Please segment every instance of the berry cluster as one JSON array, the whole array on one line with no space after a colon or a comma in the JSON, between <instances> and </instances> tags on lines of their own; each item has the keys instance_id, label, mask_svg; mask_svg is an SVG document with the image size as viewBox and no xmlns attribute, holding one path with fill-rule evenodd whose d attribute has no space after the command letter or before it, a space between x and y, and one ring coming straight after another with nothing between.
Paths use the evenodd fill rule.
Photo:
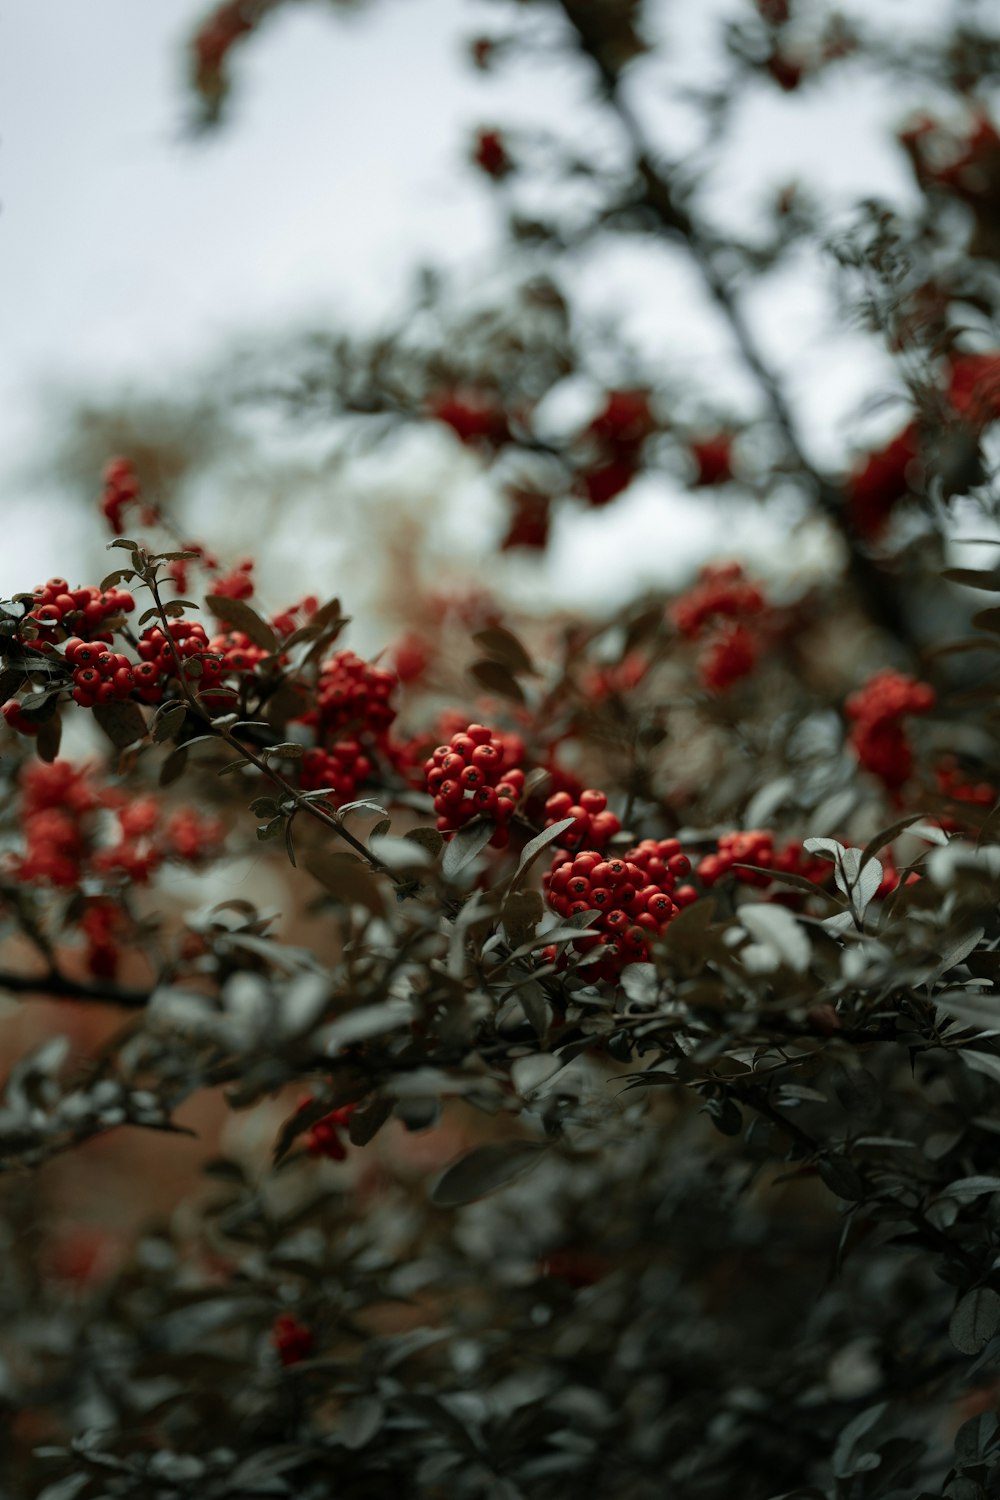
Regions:
<instances>
[{"instance_id":1,"label":"berry cluster","mask_svg":"<svg viewBox=\"0 0 1000 1500\"><path fill-rule=\"evenodd\" d=\"M73 684L72 697L80 706L88 708L129 698L138 685L133 663L126 655L103 648L101 644L74 637L65 642L64 655L73 672Z\"/></svg>"},{"instance_id":2,"label":"berry cluster","mask_svg":"<svg viewBox=\"0 0 1000 1500\"><path fill-rule=\"evenodd\" d=\"M762 19L769 25L779 27L786 24L790 18L790 9L789 0L757 0L757 9Z\"/></svg>"},{"instance_id":3,"label":"berry cluster","mask_svg":"<svg viewBox=\"0 0 1000 1500\"><path fill-rule=\"evenodd\" d=\"M173 558L168 562L166 571L177 593L183 596L188 594L190 586L190 572L192 567L200 567L209 573L217 573L219 565L217 559L199 543L189 541L183 543L180 550L195 555L191 557Z\"/></svg>"},{"instance_id":4,"label":"berry cluster","mask_svg":"<svg viewBox=\"0 0 1000 1500\"><path fill-rule=\"evenodd\" d=\"M706 648L699 661L699 671L705 686L717 693L752 671L758 659L760 641L745 622L759 617L766 609L766 601L759 587L747 580L739 563L704 566L695 586L675 602L670 612L674 624L685 638L706 640Z\"/></svg>"},{"instance_id":5,"label":"berry cluster","mask_svg":"<svg viewBox=\"0 0 1000 1500\"><path fill-rule=\"evenodd\" d=\"M698 488L719 486L733 479L732 457L733 441L729 433L722 432L691 443L689 450L694 466L693 485Z\"/></svg>"},{"instance_id":6,"label":"berry cluster","mask_svg":"<svg viewBox=\"0 0 1000 1500\"><path fill-rule=\"evenodd\" d=\"M225 88L223 69L228 53L234 44L252 30L255 23L252 11L261 8L248 6L245 0L227 0L210 15L194 37L193 46L194 78L195 85L209 103L216 103Z\"/></svg>"},{"instance_id":7,"label":"berry cluster","mask_svg":"<svg viewBox=\"0 0 1000 1500\"><path fill-rule=\"evenodd\" d=\"M637 687L650 669L651 662L639 652L633 651L625 655L620 662L609 665L594 665L585 673L582 686L587 698L597 703L609 698L625 696Z\"/></svg>"},{"instance_id":8,"label":"berry cluster","mask_svg":"<svg viewBox=\"0 0 1000 1500\"><path fill-rule=\"evenodd\" d=\"M501 132L494 128L480 129L475 138L472 154L473 161L484 173L495 180L499 180L509 174L514 166Z\"/></svg>"},{"instance_id":9,"label":"berry cluster","mask_svg":"<svg viewBox=\"0 0 1000 1500\"><path fill-rule=\"evenodd\" d=\"M765 63L766 71L777 85L785 92L795 92L807 71L803 61L790 55L787 51L776 47L768 56Z\"/></svg>"},{"instance_id":10,"label":"berry cluster","mask_svg":"<svg viewBox=\"0 0 1000 1500\"><path fill-rule=\"evenodd\" d=\"M113 902L99 899L88 902L80 918L80 928L85 940L85 961L88 972L95 978L113 980L118 972L124 923L119 906Z\"/></svg>"},{"instance_id":11,"label":"berry cluster","mask_svg":"<svg viewBox=\"0 0 1000 1500\"><path fill-rule=\"evenodd\" d=\"M392 655L396 676L401 683L407 684L417 681L424 676L434 650L426 637L416 631L411 630L406 632L394 647Z\"/></svg>"},{"instance_id":12,"label":"berry cluster","mask_svg":"<svg viewBox=\"0 0 1000 1500\"><path fill-rule=\"evenodd\" d=\"M266 649L256 644L243 632L232 630L213 637L208 643L207 650L218 657L219 675L242 674L253 671L257 665L270 654Z\"/></svg>"},{"instance_id":13,"label":"berry cluster","mask_svg":"<svg viewBox=\"0 0 1000 1500\"><path fill-rule=\"evenodd\" d=\"M163 839L166 852L182 862L200 864L219 854L224 836L224 827L220 820L202 816L192 809L181 807L170 814L164 826Z\"/></svg>"},{"instance_id":14,"label":"berry cluster","mask_svg":"<svg viewBox=\"0 0 1000 1500\"><path fill-rule=\"evenodd\" d=\"M845 708L847 716L854 721L849 740L860 764L878 778L890 792L897 793L910 777L913 769L913 750L906 730L901 721L905 716L928 712L935 704L934 689L929 685L888 668L874 675L863 687L848 698Z\"/></svg>"},{"instance_id":15,"label":"berry cluster","mask_svg":"<svg viewBox=\"0 0 1000 1500\"><path fill-rule=\"evenodd\" d=\"M327 660L320 670L315 706L300 721L314 729L321 743L306 752L300 762L300 783L304 790L329 789L337 803L353 800L359 785L370 777L374 771L373 746L391 754L388 732L397 712L390 700L398 681L395 673L374 666L346 649Z\"/></svg>"},{"instance_id":16,"label":"berry cluster","mask_svg":"<svg viewBox=\"0 0 1000 1500\"><path fill-rule=\"evenodd\" d=\"M26 851L15 859L18 878L27 883L71 888L92 874L144 884L170 854L187 862L199 862L218 853L224 830L218 820L203 818L191 809L179 809L164 821L162 804L153 796L128 800L119 789L99 783L94 772L87 766L78 767L63 759L48 764L31 762L22 770L19 787L19 810Z\"/></svg>"},{"instance_id":17,"label":"berry cluster","mask_svg":"<svg viewBox=\"0 0 1000 1500\"><path fill-rule=\"evenodd\" d=\"M354 739L346 739L337 742L330 751L318 748L308 749L301 758L300 785L306 791L329 790L333 801L339 804L353 800L356 796L359 786L370 777L374 768L372 760L364 751L360 743Z\"/></svg>"},{"instance_id":18,"label":"berry cluster","mask_svg":"<svg viewBox=\"0 0 1000 1500\"><path fill-rule=\"evenodd\" d=\"M315 1336L307 1326L301 1323L291 1313L284 1313L275 1318L272 1328L271 1338L282 1365L286 1367L299 1363L310 1357L315 1347Z\"/></svg>"},{"instance_id":19,"label":"berry cluster","mask_svg":"<svg viewBox=\"0 0 1000 1500\"><path fill-rule=\"evenodd\" d=\"M577 477L577 488L591 507L597 508L607 504L627 487L638 472L642 446L658 427L647 392L638 388L608 391L604 405L583 434L591 457Z\"/></svg>"},{"instance_id":20,"label":"berry cluster","mask_svg":"<svg viewBox=\"0 0 1000 1500\"><path fill-rule=\"evenodd\" d=\"M252 597L255 586L253 577L254 561L247 559L242 561L228 572L213 579L211 591L213 595L240 600Z\"/></svg>"},{"instance_id":21,"label":"berry cluster","mask_svg":"<svg viewBox=\"0 0 1000 1500\"><path fill-rule=\"evenodd\" d=\"M991 783L986 781L975 783L968 781L955 760L949 756L938 766L935 774L939 792L949 799L980 807L991 808L998 799L997 788Z\"/></svg>"},{"instance_id":22,"label":"berry cluster","mask_svg":"<svg viewBox=\"0 0 1000 1500\"><path fill-rule=\"evenodd\" d=\"M353 1103L337 1108L324 1116L313 1125L307 1137L307 1150L311 1155L339 1161L346 1160L347 1148L339 1133L348 1123L357 1106ZM310 1098L305 1101L305 1105L312 1104Z\"/></svg>"},{"instance_id":23,"label":"berry cluster","mask_svg":"<svg viewBox=\"0 0 1000 1500\"><path fill-rule=\"evenodd\" d=\"M303 719L327 734L334 734L347 730L366 730L378 736L385 732L396 718L396 710L390 701L398 680L393 672L373 666L349 650L341 650L322 664L316 692L316 709Z\"/></svg>"},{"instance_id":24,"label":"berry cluster","mask_svg":"<svg viewBox=\"0 0 1000 1500\"><path fill-rule=\"evenodd\" d=\"M499 545L501 552L522 548L530 550L544 551L548 543L551 527L551 498L547 495L534 491L518 489L509 492L510 508L507 529Z\"/></svg>"},{"instance_id":25,"label":"berry cluster","mask_svg":"<svg viewBox=\"0 0 1000 1500\"><path fill-rule=\"evenodd\" d=\"M795 874L821 885L830 877L831 866L828 861L809 855L799 841L790 841L781 849L775 849L773 834L767 830L733 831L718 838L717 852L705 856L698 862L697 875L704 886L711 887L729 873L742 883L763 888L770 884L770 877L748 869L736 868L740 865L752 865L779 873Z\"/></svg>"},{"instance_id":26,"label":"berry cluster","mask_svg":"<svg viewBox=\"0 0 1000 1500\"><path fill-rule=\"evenodd\" d=\"M870 453L851 472L846 487L849 514L853 525L861 536L874 540L883 534L895 507L920 480L919 468L920 450L918 429L915 423L911 423L891 440L884 449Z\"/></svg>"},{"instance_id":27,"label":"berry cluster","mask_svg":"<svg viewBox=\"0 0 1000 1500\"><path fill-rule=\"evenodd\" d=\"M424 766L427 789L433 795L438 829L447 835L479 815L491 818L497 825L491 840L495 847L505 847L509 838L507 825L524 787L524 771L514 763L502 736L481 724L471 724L464 730L453 735L449 744L438 746Z\"/></svg>"},{"instance_id":28,"label":"berry cluster","mask_svg":"<svg viewBox=\"0 0 1000 1500\"><path fill-rule=\"evenodd\" d=\"M883 877L874 899L881 900L894 892L901 883L910 886L918 882L921 877L917 871L911 871L904 880L892 857L882 853L880 860L883 870Z\"/></svg>"},{"instance_id":29,"label":"berry cluster","mask_svg":"<svg viewBox=\"0 0 1000 1500\"><path fill-rule=\"evenodd\" d=\"M42 719L33 719L27 716L19 700L11 699L5 702L0 710L5 723L12 730L22 735L30 737L37 735L41 729Z\"/></svg>"},{"instance_id":30,"label":"berry cluster","mask_svg":"<svg viewBox=\"0 0 1000 1500\"><path fill-rule=\"evenodd\" d=\"M592 923L601 930L572 943L579 952L604 950L590 971L598 978L614 980L626 964L648 960L649 946L683 907L697 899L697 891L690 885L677 886L677 882L689 873L691 866L677 839L645 839L620 857L608 858L596 849L557 857L542 881L550 907L564 917L596 910L601 913ZM548 962L556 957L555 947L542 951Z\"/></svg>"},{"instance_id":31,"label":"berry cluster","mask_svg":"<svg viewBox=\"0 0 1000 1500\"><path fill-rule=\"evenodd\" d=\"M701 637L705 630L722 619L743 620L757 616L765 610L766 602L760 588L746 579L741 563L708 564L701 570L697 583L674 603L670 612L674 624L685 637L695 639Z\"/></svg>"},{"instance_id":32,"label":"berry cluster","mask_svg":"<svg viewBox=\"0 0 1000 1500\"><path fill-rule=\"evenodd\" d=\"M106 467L103 477L104 485L100 504L101 510L114 535L119 536L125 531L124 511L138 499L140 487L131 462L122 456L111 460Z\"/></svg>"},{"instance_id":33,"label":"berry cluster","mask_svg":"<svg viewBox=\"0 0 1000 1500\"><path fill-rule=\"evenodd\" d=\"M198 687L215 687L222 676L222 666L217 656L210 654L210 646L203 624L182 618L169 621L169 637L159 625L150 626L139 638L136 647L142 662L133 668L139 698L146 703L160 702L168 683L178 680L178 658L182 664L198 662Z\"/></svg>"},{"instance_id":34,"label":"berry cluster","mask_svg":"<svg viewBox=\"0 0 1000 1500\"><path fill-rule=\"evenodd\" d=\"M576 799L569 791L561 790L552 794L545 802L545 827L571 816L575 821L556 841L557 846L569 850L578 850L585 844L592 849L603 849L614 835L621 831L621 824L616 815L607 809L607 795L598 790L584 789Z\"/></svg>"},{"instance_id":35,"label":"berry cluster","mask_svg":"<svg viewBox=\"0 0 1000 1500\"><path fill-rule=\"evenodd\" d=\"M731 623L720 627L713 635L699 661L699 671L704 684L711 692L722 693L735 682L750 674L756 665L759 651L758 638L742 623Z\"/></svg>"},{"instance_id":36,"label":"berry cluster","mask_svg":"<svg viewBox=\"0 0 1000 1500\"><path fill-rule=\"evenodd\" d=\"M159 799L149 796L129 800L118 788L101 783L93 769L58 759L50 764L28 763L20 774L18 810L24 841L23 852L8 855L7 872L24 885L76 891L83 885L118 891L124 885L145 884L169 856L196 866L218 855L224 831L220 822L183 807L166 817ZM92 975L111 979L117 971L126 921L119 901L102 894L89 896L76 920L86 943L86 962Z\"/></svg>"},{"instance_id":37,"label":"berry cluster","mask_svg":"<svg viewBox=\"0 0 1000 1500\"><path fill-rule=\"evenodd\" d=\"M608 392L602 409L593 419L587 429L589 435L603 446L607 452L620 456L633 455L656 429L657 424L652 412L648 392L642 389L622 389Z\"/></svg>"},{"instance_id":38,"label":"berry cluster","mask_svg":"<svg viewBox=\"0 0 1000 1500\"><path fill-rule=\"evenodd\" d=\"M430 412L432 416L449 427L464 445L495 450L511 440L507 416L497 394L490 390L467 389L443 392L431 401Z\"/></svg>"},{"instance_id":39,"label":"berry cluster","mask_svg":"<svg viewBox=\"0 0 1000 1500\"><path fill-rule=\"evenodd\" d=\"M128 591L113 588L103 591L90 585L71 590L65 578L54 578L31 590L35 604L28 615L44 640L55 638L58 632L72 631L81 639L110 643L113 638L109 622L135 609L134 597Z\"/></svg>"},{"instance_id":40,"label":"berry cluster","mask_svg":"<svg viewBox=\"0 0 1000 1500\"><path fill-rule=\"evenodd\" d=\"M986 113L979 109L973 116L968 131L963 134L944 126L940 121L927 114L920 115L899 133L899 141L910 157L915 176L922 187L933 187L962 199L975 208L994 198L1000 169L1000 135Z\"/></svg>"},{"instance_id":41,"label":"berry cluster","mask_svg":"<svg viewBox=\"0 0 1000 1500\"><path fill-rule=\"evenodd\" d=\"M272 617L271 624L276 634L282 638L288 637L309 622L319 607L319 598L309 595L297 603L288 607Z\"/></svg>"},{"instance_id":42,"label":"berry cluster","mask_svg":"<svg viewBox=\"0 0 1000 1500\"><path fill-rule=\"evenodd\" d=\"M953 410L968 425L978 431L1000 418L1000 354L995 351L986 353L967 353L953 354L949 365L948 400Z\"/></svg>"}]
</instances>

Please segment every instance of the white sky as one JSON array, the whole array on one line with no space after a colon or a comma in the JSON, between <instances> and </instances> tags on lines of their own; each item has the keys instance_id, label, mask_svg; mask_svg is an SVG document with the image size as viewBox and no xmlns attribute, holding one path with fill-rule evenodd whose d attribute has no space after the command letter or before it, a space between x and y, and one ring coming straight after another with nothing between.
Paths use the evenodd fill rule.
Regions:
<instances>
[{"instance_id":1,"label":"white sky","mask_svg":"<svg viewBox=\"0 0 1000 1500\"><path fill-rule=\"evenodd\" d=\"M47 390L77 386L87 393L163 386L205 363L232 336L383 317L399 301L414 264L444 259L473 276L495 243L496 213L488 192L464 161L470 131L480 122L566 124L582 95L582 78L565 65L530 62L485 79L464 62L466 38L504 21L505 6L473 0L376 0L356 15L333 14L324 4L292 6L238 52L236 96L229 124L206 141L186 139L182 44L207 6L200 0L13 0L0 9L0 494L4 523L0 590L23 588L93 552L93 524L51 486L26 483L26 464L59 439L45 430ZM845 206L862 193L909 194L908 171L888 132L914 100L886 97L885 86L852 67L794 98L767 87L749 101L709 191L712 211L742 220L796 174L821 182L828 203ZM773 550L774 529L754 513L675 495L655 480L639 485L618 505L561 527L547 571L518 573L520 591L551 587L568 601L585 589L611 599L689 567L724 539L728 552ZM815 265L755 293L751 310L763 340L785 371L817 456L830 464L844 460L846 421L884 378L884 366L855 335L828 327ZM588 267L580 282L592 304L612 313L668 370L740 400L741 387L724 330L707 315L699 289L679 256L623 247ZM652 21L669 37L667 72L637 70L634 97L652 127L680 142L690 121L671 101L678 68L695 68L713 18L741 0L651 0ZM894 25L941 13L944 0L876 0L850 9ZM468 462L438 441L415 492L471 478ZM407 482L399 460L374 481L390 492ZM487 505L478 536L493 522Z\"/></svg>"}]
</instances>

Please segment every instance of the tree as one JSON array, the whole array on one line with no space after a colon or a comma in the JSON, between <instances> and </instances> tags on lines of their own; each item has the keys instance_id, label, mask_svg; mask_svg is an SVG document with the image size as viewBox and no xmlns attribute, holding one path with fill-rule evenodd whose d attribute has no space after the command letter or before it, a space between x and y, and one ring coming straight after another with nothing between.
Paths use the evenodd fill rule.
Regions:
<instances>
[{"instance_id":1,"label":"tree","mask_svg":"<svg viewBox=\"0 0 1000 1500\"><path fill-rule=\"evenodd\" d=\"M43 1021L10 1071L0 1106L5 1251L2 1417L13 1497L435 1496L806 1497L988 1496L1000 1492L996 981L1000 749L995 724L1000 572L950 566L950 549L969 511L995 523L991 452L997 404L995 185L1000 146L986 103L1000 54L996 32L963 6L932 44L766 0L744 5L719 33L724 72L694 96L705 128L699 160L674 164L648 137L631 94L636 69L655 61L651 17L613 0L534 0L504 11L503 35L474 39L479 68L555 45L588 71L615 152L533 146L498 125L477 132L471 160L507 201L512 290L487 317L432 280L414 326L391 339L332 336L303 353L290 416L320 409L350 437L388 442L401 423L435 421L476 453L510 508L500 550L544 551L552 513L614 504L641 472L684 471L689 487L751 505L785 485L831 537L829 578L792 594L722 557L676 596L644 595L608 617L524 617L483 595L408 597L409 630L376 660L343 643L350 600L294 598L273 614L256 597L253 561L221 560L180 532L175 495L187 464L151 437L107 464L101 501L115 566L99 583L55 578L0 605L6 731L1 988ZM799 194L784 195L764 236L749 244L710 221L698 183L746 91L766 85L793 95L859 64L933 83L941 109L900 127L918 195L914 211L868 202L846 234ZM907 411L895 435L836 474L824 471L744 308L748 290L810 245L836 265L841 296L889 346ZM667 242L694 270L756 392L754 410L701 412L620 342L597 341L574 302L573 263L615 234ZM219 1101L250 1123L235 1131L206 1114L204 1179L161 1192L161 1217L136 1238L75 1232L49 1174L112 1133L179 1151L193 1097ZM281 6L224 4L193 41L195 82L206 125L224 123L229 59ZM255 829L267 899L225 877ZM550 397L589 382L594 408L574 427L552 419ZM63 727L104 747L83 760L62 755ZM568 190L528 214L536 171ZM134 1154L116 1192L138 1194L143 1164Z\"/></svg>"}]
</instances>

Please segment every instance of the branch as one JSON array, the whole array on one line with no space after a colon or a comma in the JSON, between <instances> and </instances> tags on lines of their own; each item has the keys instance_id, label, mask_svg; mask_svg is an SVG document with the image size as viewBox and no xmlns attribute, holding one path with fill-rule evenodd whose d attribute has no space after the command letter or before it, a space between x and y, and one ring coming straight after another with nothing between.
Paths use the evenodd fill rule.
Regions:
<instances>
[{"instance_id":1,"label":"branch","mask_svg":"<svg viewBox=\"0 0 1000 1500\"><path fill-rule=\"evenodd\" d=\"M866 553L850 520L842 490L816 469L806 453L795 420L776 371L771 368L754 337L730 281L719 270L715 253L726 246L696 224L686 207L677 202L668 179L656 165L641 126L621 92L619 72L608 65L599 38L588 35L582 14L566 0L559 3L579 42L580 48L597 69L607 102L618 119L634 151L642 189L641 200L667 236L684 246L700 273L708 293L728 323L744 365L755 378L775 424L783 436L789 454L812 487L820 509L841 535L848 552L848 576L868 617L913 653L917 649L912 630L888 577Z\"/></svg>"},{"instance_id":2,"label":"branch","mask_svg":"<svg viewBox=\"0 0 1000 1500\"><path fill-rule=\"evenodd\" d=\"M46 998L105 1004L127 1009L143 1009L149 1001L152 991L72 979L56 971L38 975L23 974L0 969L0 991L18 995L34 995L41 998Z\"/></svg>"},{"instance_id":3,"label":"branch","mask_svg":"<svg viewBox=\"0 0 1000 1500\"><path fill-rule=\"evenodd\" d=\"M188 707L201 721L211 733L215 734L283 792L285 798L293 804L295 812L304 811L333 831L357 853L364 863L377 873L387 876L398 887L403 879L375 855L358 839L345 828L339 817L325 810L322 804L310 799L270 765L266 759L259 756L233 735L228 726L219 724L198 700L191 688L185 666L170 629L171 622L160 595L155 565L146 572L144 580L152 595L164 635L173 659L181 691Z\"/></svg>"}]
</instances>

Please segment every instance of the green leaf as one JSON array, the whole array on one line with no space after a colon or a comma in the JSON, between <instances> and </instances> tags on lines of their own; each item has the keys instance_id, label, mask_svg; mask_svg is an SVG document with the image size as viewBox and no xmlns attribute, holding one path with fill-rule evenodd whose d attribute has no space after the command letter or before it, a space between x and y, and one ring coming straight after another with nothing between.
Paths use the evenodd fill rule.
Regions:
<instances>
[{"instance_id":1,"label":"green leaf","mask_svg":"<svg viewBox=\"0 0 1000 1500\"><path fill-rule=\"evenodd\" d=\"M207 595L205 601L206 605L220 620L246 635L255 644L272 653L278 650L278 641L271 627L244 601L216 595Z\"/></svg>"},{"instance_id":2,"label":"green leaf","mask_svg":"<svg viewBox=\"0 0 1000 1500\"><path fill-rule=\"evenodd\" d=\"M963 1026L974 1028L978 1031L1000 1031L1000 1002L994 992L977 993L971 990L956 990L933 996L934 1004L948 1016L957 1021ZM967 1050L962 1055L968 1060L969 1054Z\"/></svg>"},{"instance_id":3,"label":"green leaf","mask_svg":"<svg viewBox=\"0 0 1000 1500\"><path fill-rule=\"evenodd\" d=\"M153 723L152 734L153 741L157 743L174 738L181 728L186 717L187 707L183 702L174 702L159 710Z\"/></svg>"},{"instance_id":4,"label":"green leaf","mask_svg":"<svg viewBox=\"0 0 1000 1500\"><path fill-rule=\"evenodd\" d=\"M975 614L971 622L974 628L987 631L994 634L1000 634L1000 607L990 607Z\"/></svg>"},{"instance_id":5,"label":"green leaf","mask_svg":"<svg viewBox=\"0 0 1000 1500\"><path fill-rule=\"evenodd\" d=\"M534 890L512 891L505 901L502 908L502 921L510 942L516 948L527 942L534 936L536 928L544 913L544 904L540 893Z\"/></svg>"},{"instance_id":6,"label":"green leaf","mask_svg":"<svg viewBox=\"0 0 1000 1500\"><path fill-rule=\"evenodd\" d=\"M562 835L574 822L574 818L566 818L556 822L528 841L521 852L515 878L519 880L540 853Z\"/></svg>"},{"instance_id":7,"label":"green leaf","mask_svg":"<svg viewBox=\"0 0 1000 1500\"><path fill-rule=\"evenodd\" d=\"M61 718L56 714L46 719L41 725L35 740L36 753L43 762L50 764L58 758L61 740Z\"/></svg>"},{"instance_id":8,"label":"green leaf","mask_svg":"<svg viewBox=\"0 0 1000 1500\"><path fill-rule=\"evenodd\" d=\"M820 1177L827 1187L838 1197L854 1201L863 1200L866 1194L865 1182L847 1158L839 1153L820 1158L817 1168Z\"/></svg>"},{"instance_id":9,"label":"green leaf","mask_svg":"<svg viewBox=\"0 0 1000 1500\"><path fill-rule=\"evenodd\" d=\"M471 1203L501 1188L537 1165L547 1148L545 1144L526 1141L508 1141L487 1144L474 1149L447 1167L431 1191L431 1202L439 1207L449 1208Z\"/></svg>"},{"instance_id":10,"label":"green leaf","mask_svg":"<svg viewBox=\"0 0 1000 1500\"><path fill-rule=\"evenodd\" d=\"M161 767L159 775L159 786L164 787L169 786L178 780L183 773L188 757L188 751L187 746L180 746L172 751L166 758Z\"/></svg>"},{"instance_id":11,"label":"green leaf","mask_svg":"<svg viewBox=\"0 0 1000 1500\"><path fill-rule=\"evenodd\" d=\"M104 577L98 586L102 593L124 581L131 581L134 575L131 569L123 569L113 571Z\"/></svg>"},{"instance_id":12,"label":"green leaf","mask_svg":"<svg viewBox=\"0 0 1000 1500\"><path fill-rule=\"evenodd\" d=\"M958 1054L968 1066L992 1079L993 1081L1000 1082L1000 1056L967 1048L961 1048Z\"/></svg>"},{"instance_id":13,"label":"green leaf","mask_svg":"<svg viewBox=\"0 0 1000 1500\"><path fill-rule=\"evenodd\" d=\"M357 904L363 906L377 916L381 916L384 908L381 891L374 877L355 855L344 852L313 853L306 861L306 868L333 898L347 905Z\"/></svg>"},{"instance_id":14,"label":"green leaf","mask_svg":"<svg viewBox=\"0 0 1000 1500\"><path fill-rule=\"evenodd\" d=\"M975 1198L1000 1191L1000 1177L985 1175L975 1175L951 1181L939 1196L957 1198L963 1201L973 1201Z\"/></svg>"},{"instance_id":15,"label":"green leaf","mask_svg":"<svg viewBox=\"0 0 1000 1500\"><path fill-rule=\"evenodd\" d=\"M254 799L249 806L249 810L257 817L266 818L273 818L279 814L279 805L273 797L261 796Z\"/></svg>"},{"instance_id":16,"label":"green leaf","mask_svg":"<svg viewBox=\"0 0 1000 1500\"><path fill-rule=\"evenodd\" d=\"M433 857L428 850L415 841L389 835L385 837L368 841L372 857L387 869L405 874L418 875L433 862Z\"/></svg>"},{"instance_id":17,"label":"green leaf","mask_svg":"<svg viewBox=\"0 0 1000 1500\"><path fill-rule=\"evenodd\" d=\"M524 694L516 678L504 664L498 661L484 658L471 663L469 671L479 685L489 693L504 697L521 704L525 702Z\"/></svg>"},{"instance_id":18,"label":"green leaf","mask_svg":"<svg viewBox=\"0 0 1000 1500\"><path fill-rule=\"evenodd\" d=\"M900 835L915 823L920 821L924 814L916 813L903 818L886 828L880 831L870 839L863 849L860 862L862 867L872 858L894 842Z\"/></svg>"},{"instance_id":19,"label":"green leaf","mask_svg":"<svg viewBox=\"0 0 1000 1500\"><path fill-rule=\"evenodd\" d=\"M21 700L21 710L32 716L37 715L39 711L43 710L59 689L45 689L30 692Z\"/></svg>"},{"instance_id":20,"label":"green leaf","mask_svg":"<svg viewBox=\"0 0 1000 1500\"><path fill-rule=\"evenodd\" d=\"M230 761L217 772L217 776L222 776L235 773L252 764L250 760L244 757L239 757Z\"/></svg>"},{"instance_id":21,"label":"green leaf","mask_svg":"<svg viewBox=\"0 0 1000 1500\"><path fill-rule=\"evenodd\" d=\"M125 748L145 738L147 731L146 720L138 705L127 701L120 701L107 704L96 704L92 710L96 722L111 742L118 748Z\"/></svg>"},{"instance_id":22,"label":"green leaf","mask_svg":"<svg viewBox=\"0 0 1000 1500\"><path fill-rule=\"evenodd\" d=\"M965 1295L958 1303L950 1320L949 1333L953 1345L964 1354L973 1355L979 1354L1000 1328L1000 1294L989 1288L977 1288Z\"/></svg>"},{"instance_id":23,"label":"green leaf","mask_svg":"<svg viewBox=\"0 0 1000 1500\"><path fill-rule=\"evenodd\" d=\"M357 1146L364 1146L370 1142L393 1113L393 1101L381 1094L377 1094L360 1105L350 1116L348 1122L348 1135L351 1143Z\"/></svg>"},{"instance_id":24,"label":"green leaf","mask_svg":"<svg viewBox=\"0 0 1000 1500\"><path fill-rule=\"evenodd\" d=\"M512 674L535 674L535 668L531 658L522 643L512 632L500 626L494 626L475 633L472 638L488 657L493 658L502 664Z\"/></svg>"},{"instance_id":25,"label":"green leaf","mask_svg":"<svg viewBox=\"0 0 1000 1500\"><path fill-rule=\"evenodd\" d=\"M945 579L971 588L1000 593L1000 571L996 570L983 571L965 568L951 568L943 571L941 576Z\"/></svg>"},{"instance_id":26,"label":"green leaf","mask_svg":"<svg viewBox=\"0 0 1000 1500\"><path fill-rule=\"evenodd\" d=\"M428 826L419 826L407 831L403 837L421 846L431 854L432 858L436 858L444 844L443 835L436 828Z\"/></svg>"},{"instance_id":27,"label":"green leaf","mask_svg":"<svg viewBox=\"0 0 1000 1500\"><path fill-rule=\"evenodd\" d=\"M937 979L966 960L974 951L985 936L985 928L979 927L955 939L942 955L935 969L934 978Z\"/></svg>"},{"instance_id":28,"label":"green leaf","mask_svg":"<svg viewBox=\"0 0 1000 1500\"><path fill-rule=\"evenodd\" d=\"M360 815L377 817L383 819L387 816L386 809L379 803L370 798L360 798L340 805L337 809L338 816L342 818L352 813Z\"/></svg>"},{"instance_id":29,"label":"green leaf","mask_svg":"<svg viewBox=\"0 0 1000 1500\"><path fill-rule=\"evenodd\" d=\"M489 842L493 835L495 825L490 821L483 819L475 819L457 830L445 849L442 861L442 869L446 878L451 879L476 857Z\"/></svg>"}]
</instances>

